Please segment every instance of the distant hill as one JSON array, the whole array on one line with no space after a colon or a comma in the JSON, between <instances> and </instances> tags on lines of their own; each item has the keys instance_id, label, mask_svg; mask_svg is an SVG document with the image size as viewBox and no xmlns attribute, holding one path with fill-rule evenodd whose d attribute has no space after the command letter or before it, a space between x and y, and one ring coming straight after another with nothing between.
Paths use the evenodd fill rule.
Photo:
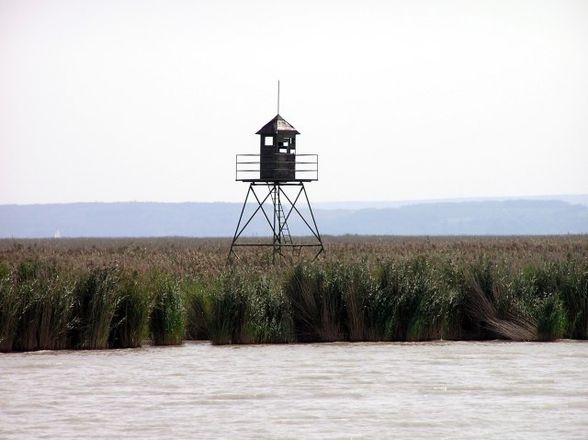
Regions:
<instances>
[{"instance_id":1,"label":"distant hill","mask_svg":"<svg viewBox=\"0 0 588 440\"><path fill-rule=\"evenodd\" d=\"M588 195L576 194L563 195L515 197L505 197L499 198L495 197L479 198L460 198L421 200L387 201L356 201L334 202L323 202L315 203L313 206L324 209L352 209L354 210L368 208L384 208L399 207L408 205L423 204L478 202L509 201L531 200L534 201L562 201L573 204L578 204L588 206Z\"/></svg>"},{"instance_id":2,"label":"distant hill","mask_svg":"<svg viewBox=\"0 0 588 440\"><path fill-rule=\"evenodd\" d=\"M321 233L335 235L350 234L431 235L520 235L588 233L588 206L559 200L499 200L413 203L380 208L364 207L360 204L345 208L345 204L318 204L315 213ZM196 236L201 237L233 236L241 205L236 203L158 203L123 202L119 203L85 203L30 205L0 205L0 238L80 237ZM248 235L267 235L267 226L260 216L248 229ZM305 233L302 223L293 218L291 224L294 233Z\"/></svg>"}]
</instances>

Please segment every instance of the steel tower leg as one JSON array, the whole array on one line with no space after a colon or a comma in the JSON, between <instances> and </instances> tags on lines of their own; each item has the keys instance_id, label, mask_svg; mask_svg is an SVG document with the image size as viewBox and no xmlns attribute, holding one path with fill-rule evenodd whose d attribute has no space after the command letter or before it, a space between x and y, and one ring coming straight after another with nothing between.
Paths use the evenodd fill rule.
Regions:
<instances>
[{"instance_id":1,"label":"steel tower leg","mask_svg":"<svg viewBox=\"0 0 588 440\"><path fill-rule=\"evenodd\" d=\"M252 185L254 184L250 184L241 210L239 218L231 244L230 251L229 250L228 260L231 261L233 257L239 258L238 257L234 250L234 246L236 242L238 237L238 233L246 206L248 200L249 194L252 190Z\"/></svg>"}]
</instances>

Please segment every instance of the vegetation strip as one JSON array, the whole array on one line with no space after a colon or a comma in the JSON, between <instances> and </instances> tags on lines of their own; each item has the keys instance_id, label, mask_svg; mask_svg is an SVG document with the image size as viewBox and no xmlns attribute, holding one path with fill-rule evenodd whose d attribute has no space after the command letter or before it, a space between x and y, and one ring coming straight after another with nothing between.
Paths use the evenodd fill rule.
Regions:
<instances>
[{"instance_id":1,"label":"vegetation strip","mask_svg":"<svg viewBox=\"0 0 588 440\"><path fill-rule=\"evenodd\" d=\"M42 249L4 249L0 255L0 351L125 348L140 346L145 339L156 345L176 345L187 339L209 340L216 344L280 343L330 341L379 341L472 340L502 339L526 341L564 338L583 339L588 338L588 265L585 255L585 241L579 240L579 251L540 261L533 257L522 258L516 253L471 252L465 255L449 252L432 252L374 258L364 251L359 258L262 269L262 264L205 271L170 269L170 261L141 270L113 257L110 264L98 264L89 257L83 262ZM182 257L168 249L168 258ZM115 255L128 252L119 248Z\"/></svg>"}]
</instances>

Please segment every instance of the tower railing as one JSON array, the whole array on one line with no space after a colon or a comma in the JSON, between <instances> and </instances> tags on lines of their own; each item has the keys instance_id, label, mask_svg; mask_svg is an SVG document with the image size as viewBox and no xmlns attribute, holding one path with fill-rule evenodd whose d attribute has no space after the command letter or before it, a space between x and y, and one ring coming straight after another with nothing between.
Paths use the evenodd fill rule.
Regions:
<instances>
[{"instance_id":1,"label":"tower railing","mask_svg":"<svg viewBox=\"0 0 588 440\"><path fill-rule=\"evenodd\" d=\"M305 182L318 180L318 154L298 154L294 155L294 163L295 175L294 179L288 178L279 178L261 179L261 154L237 154L235 165L235 181L242 181L250 182L263 181L300 181ZM274 171L276 176L291 171L292 163L284 160L282 155L276 154L274 159L269 159L264 156L263 165Z\"/></svg>"}]
</instances>

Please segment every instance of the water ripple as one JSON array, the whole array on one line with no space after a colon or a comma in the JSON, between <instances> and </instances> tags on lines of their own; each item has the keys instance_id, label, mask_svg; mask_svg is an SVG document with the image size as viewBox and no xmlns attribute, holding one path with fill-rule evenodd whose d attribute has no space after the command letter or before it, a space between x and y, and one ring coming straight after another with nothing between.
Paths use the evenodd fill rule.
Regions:
<instances>
[{"instance_id":1,"label":"water ripple","mask_svg":"<svg viewBox=\"0 0 588 440\"><path fill-rule=\"evenodd\" d=\"M188 343L180 347L148 347L132 350L43 352L0 355L0 439L41 438L169 438L457 438L584 438L588 425L588 362L588 343L565 341L547 344L491 342L444 342L385 344L378 343L277 345L222 347L201 343Z\"/></svg>"}]
</instances>

